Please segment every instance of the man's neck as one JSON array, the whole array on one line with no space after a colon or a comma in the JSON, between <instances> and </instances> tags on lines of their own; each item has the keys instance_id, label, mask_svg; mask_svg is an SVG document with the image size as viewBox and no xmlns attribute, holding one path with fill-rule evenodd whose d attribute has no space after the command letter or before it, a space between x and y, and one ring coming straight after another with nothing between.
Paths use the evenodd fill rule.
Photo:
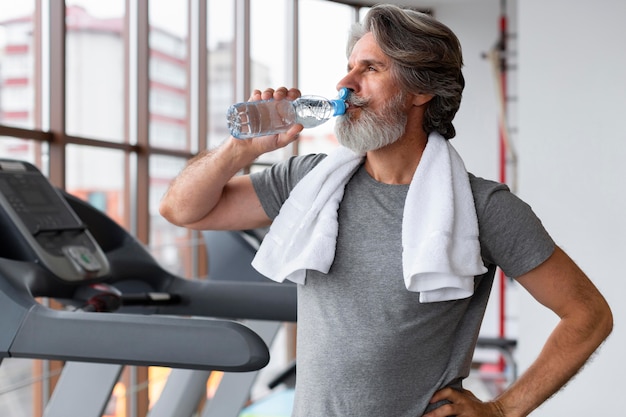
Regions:
<instances>
[{"instance_id":1,"label":"man's neck","mask_svg":"<svg viewBox=\"0 0 626 417\"><path fill-rule=\"evenodd\" d=\"M420 135L406 136L402 137L390 145L374 151L367 152L365 163L365 168L371 177L382 183L391 184L409 184L411 181L419 163L427 142L427 135L420 132Z\"/></svg>"}]
</instances>

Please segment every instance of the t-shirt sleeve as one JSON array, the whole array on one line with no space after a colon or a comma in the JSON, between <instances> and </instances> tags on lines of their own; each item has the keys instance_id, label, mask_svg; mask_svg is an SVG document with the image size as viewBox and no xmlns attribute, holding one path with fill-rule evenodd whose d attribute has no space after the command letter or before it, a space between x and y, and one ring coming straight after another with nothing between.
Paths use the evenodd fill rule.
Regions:
<instances>
[{"instance_id":1,"label":"t-shirt sleeve","mask_svg":"<svg viewBox=\"0 0 626 417\"><path fill-rule=\"evenodd\" d=\"M530 271L541 264L554 252L555 244L543 225L530 206L515 195L504 185L483 180L483 185L478 187L474 186L477 180L472 180L479 224L479 232L482 255L486 262L499 266L508 277L516 278Z\"/></svg>"},{"instance_id":2,"label":"t-shirt sleeve","mask_svg":"<svg viewBox=\"0 0 626 417\"><path fill-rule=\"evenodd\" d=\"M321 161L325 158L326 154L309 154L300 156L293 156L262 171L256 172L250 175L253 186L264 210L270 219L274 219L278 214L282 206L297 183Z\"/></svg>"}]
</instances>

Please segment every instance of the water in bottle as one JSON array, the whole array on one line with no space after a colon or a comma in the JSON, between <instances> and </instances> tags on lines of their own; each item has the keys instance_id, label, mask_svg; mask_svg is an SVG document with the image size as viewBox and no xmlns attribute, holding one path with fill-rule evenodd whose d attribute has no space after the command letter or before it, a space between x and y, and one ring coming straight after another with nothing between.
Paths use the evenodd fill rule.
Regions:
<instances>
[{"instance_id":1,"label":"water in bottle","mask_svg":"<svg viewBox=\"0 0 626 417\"><path fill-rule=\"evenodd\" d=\"M298 123L307 128L315 127L325 122L334 116L344 115L347 107L346 101L350 91L346 88L342 88L339 92L339 98L331 100L322 97L312 96L303 96L293 101L287 100L266 100L240 103L232 105L227 112L228 127L233 137L243 139L269 135L285 132L294 124Z\"/></svg>"}]
</instances>

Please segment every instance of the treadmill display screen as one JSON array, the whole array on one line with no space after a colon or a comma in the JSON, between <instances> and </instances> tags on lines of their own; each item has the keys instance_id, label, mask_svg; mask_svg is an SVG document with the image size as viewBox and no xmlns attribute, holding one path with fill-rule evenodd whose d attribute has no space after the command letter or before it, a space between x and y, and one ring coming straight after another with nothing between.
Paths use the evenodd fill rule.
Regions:
<instances>
[{"instance_id":1,"label":"treadmill display screen","mask_svg":"<svg viewBox=\"0 0 626 417\"><path fill-rule=\"evenodd\" d=\"M0 190L11 207L21 219L33 235L48 232L57 232L81 227L81 223L68 209L65 202L47 185L46 180L42 177L28 173L8 176L0 175Z\"/></svg>"},{"instance_id":2,"label":"treadmill display screen","mask_svg":"<svg viewBox=\"0 0 626 417\"><path fill-rule=\"evenodd\" d=\"M47 199L45 195L38 190L31 189L21 190L16 190L16 192L21 198L24 203L30 207L41 207L48 206L52 203Z\"/></svg>"}]
</instances>

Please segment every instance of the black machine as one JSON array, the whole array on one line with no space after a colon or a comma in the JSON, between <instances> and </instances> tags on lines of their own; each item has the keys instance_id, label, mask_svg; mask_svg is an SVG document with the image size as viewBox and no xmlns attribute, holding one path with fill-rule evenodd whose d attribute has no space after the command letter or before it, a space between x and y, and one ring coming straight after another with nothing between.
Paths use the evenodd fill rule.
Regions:
<instances>
[{"instance_id":1,"label":"black machine","mask_svg":"<svg viewBox=\"0 0 626 417\"><path fill-rule=\"evenodd\" d=\"M172 275L159 266L142 244L104 214L87 203L53 187L36 167L26 162L0 159L0 361L6 357L41 358L83 362L152 365L201 370L248 371L264 368L269 359L268 347L258 335L236 319L295 321L296 299L294 286L264 282L237 282L230 280L188 280ZM71 308L54 311L36 301L37 297L54 298ZM110 311L106 314L89 313L85 311Z\"/></svg>"},{"instance_id":2,"label":"black machine","mask_svg":"<svg viewBox=\"0 0 626 417\"><path fill-rule=\"evenodd\" d=\"M84 223L73 211L67 202L49 185L47 179L33 166L21 161L0 161L0 205L4 215L0 219L3 235L1 251L4 256L39 263L61 280L70 282L83 281L89 278L100 278L109 274L109 264L106 257Z\"/></svg>"}]
</instances>

